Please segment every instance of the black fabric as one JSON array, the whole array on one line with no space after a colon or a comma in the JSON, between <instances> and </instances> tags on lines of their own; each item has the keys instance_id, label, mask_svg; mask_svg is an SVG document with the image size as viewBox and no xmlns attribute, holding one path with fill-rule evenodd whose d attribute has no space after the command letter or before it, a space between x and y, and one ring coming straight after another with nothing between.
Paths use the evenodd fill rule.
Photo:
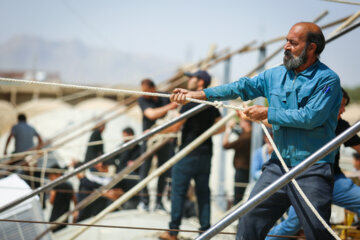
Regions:
<instances>
[{"instance_id":1,"label":"black fabric","mask_svg":"<svg viewBox=\"0 0 360 240\"><path fill-rule=\"evenodd\" d=\"M100 197L92 203L90 204L79 212L79 216L77 220L79 222L86 219L96 215L102 211L104 209L110 204L110 200L104 197ZM90 195L90 193L98 188L102 186L101 185L97 183L91 181L85 177L81 179L80 178L79 192L78 197L78 201L79 203L88 196ZM85 193L88 191L89 193Z\"/></svg>"},{"instance_id":2,"label":"black fabric","mask_svg":"<svg viewBox=\"0 0 360 240\"><path fill-rule=\"evenodd\" d=\"M113 161L116 166L117 172L119 172L128 166L128 162L136 160L140 155L141 153L141 146L139 145L135 145L135 146L131 148L126 150L113 158L114 159ZM132 174L138 174L139 170L139 168L136 169L136 170L131 173Z\"/></svg>"},{"instance_id":3,"label":"black fabric","mask_svg":"<svg viewBox=\"0 0 360 240\"><path fill-rule=\"evenodd\" d=\"M52 210L49 222L54 221L64 214L64 213L68 212L70 208L70 204L73 197L73 189L72 185L68 182L64 182L52 188L56 191L56 192L56 193ZM59 230L65 227L65 225L60 225L55 229L53 230L54 232ZM67 190L70 192L62 192L61 190ZM61 191L57 191L55 190L59 190Z\"/></svg>"},{"instance_id":4,"label":"black fabric","mask_svg":"<svg viewBox=\"0 0 360 240\"><path fill-rule=\"evenodd\" d=\"M162 166L162 165L174 155L174 143L170 142L166 144L154 154L157 156L158 162L158 167ZM170 174L170 170L168 170L159 176L157 184L157 194L156 203L162 203L162 198L164 190L166 186L166 180L169 176ZM140 168L139 174L141 180L145 179L148 175L149 169L150 171L153 156L151 156L144 161ZM148 205L149 203L149 195L148 191L147 186L142 189L140 193L141 195L141 200L144 204ZM142 146L142 152L146 152L146 141Z\"/></svg>"},{"instance_id":5,"label":"black fabric","mask_svg":"<svg viewBox=\"0 0 360 240\"><path fill-rule=\"evenodd\" d=\"M338 121L336 131L335 129L336 136L340 135L343 132L350 127L350 125L347 121L340 118ZM347 147L355 146L360 144L360 137L357 135L355 135L343 144ZM340 155L339 151L338 151L335 157L334 169L334 173L336 174L340 174L341 172L341 170L339 166Z\"/></svg>"},{"instance_id":6,"label":"black fabric","mask_svg":"<svg viewBox=\"0 0 360 240\"><path fill-rule=\"evenodd\" d=\"M91 160L96 158L104 153L103 146L103 144L97 144L99 145L88 146L87 149L85 156L84 162L87 162ZM92 133L90 137L89 142L98 141L102 141L102 139L101 132L97 129L95 129Z\"/></svg>"},{"instance_id":7,"label":"black fabric","mask_svg":"<svg viewBox=\"0 0 360 240\"><path fill-rule=\"evenodd\" d=\"M249 170L245 169L235 169L235 174L234 179L235 184L238 183L248 183L249 181ZM242 187L234 185L234 196L233 205L235 205L242 200L246 189L246 187Z\"/></svg>"},{"instance_id":8,"label":"black fabric","mask_svg":"<svg viewBox=\"0 0 360 240\"><path fill-rule=\"evenodd\" d=\"M192 117L186 120L182 130L182 136L181 149L185 147L199 136L214 124L216 119L221 116L219 110L214 107L209 107ZM190 153L190 155L207 154L212 154L212 139L208 138L205 142L203 142L200 146ZM198 103L192 103L192 102L185 105L181 107L180 113L183 113L189 110L198 105Z\"/></svg>"},{"instance_id":9,"label":"black fabric","mask_svg":"<svg viewBox=\"0 0 360 240\"><path fill-rule=\"evenodd\" d=\"M138 99L138 103L143 113L147 108L156 108L161 107L170 103L170 100L167 98L161 98L159 97L155 99L151 98L146 98L142 96ZM149 119L143 114L143 130L146 130L152 127L154 124L156 120L151 120Z\"/></svg>"}]
</instances>

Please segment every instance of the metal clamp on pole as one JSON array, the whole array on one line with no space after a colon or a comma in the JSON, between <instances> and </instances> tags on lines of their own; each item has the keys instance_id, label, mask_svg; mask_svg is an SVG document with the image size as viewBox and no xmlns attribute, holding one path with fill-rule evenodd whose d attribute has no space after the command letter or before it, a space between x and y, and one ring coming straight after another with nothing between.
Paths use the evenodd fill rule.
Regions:
<instances>
[{"instance_id":1,"label":"metal clamp on pole","mask_svg":"<svg viewBox=\"0 0 360 240\"><path fill-rule=\"evenodd\" d=\"M236 209L213 226L197 238L195 240L207 240L211 238L224 229L233 222L235 221L272 195L281 188L318 161L327 155L353 136L360 131L360 120L352 126L311 155L298 165L271 184L252 198L248 200L245 204Z\"/></svg>"},{"instance_id":2,"label":"metal clamp on pole","mask_svg":"<svg viewBox=\"0 0 360 240\"><path fill-rule=\"evenodd\" d=\"M30 193L23 196L7 204L0 208L0 213L11 208L24 201L42 192L52 188L57 185L65 181L71 177L85 170L90 168L98 163L102 162L109 159L134 146L144 140L167 128L176 123L182 120L190 117L206 109L209 105L200 104L172 120L168 122L153 129L139 137L124 144L113 151L109 153L104 154L90 161L75 169L67 174L62 176L55 180L43 186L36 189Z\"/></svg>"}]
</instances>

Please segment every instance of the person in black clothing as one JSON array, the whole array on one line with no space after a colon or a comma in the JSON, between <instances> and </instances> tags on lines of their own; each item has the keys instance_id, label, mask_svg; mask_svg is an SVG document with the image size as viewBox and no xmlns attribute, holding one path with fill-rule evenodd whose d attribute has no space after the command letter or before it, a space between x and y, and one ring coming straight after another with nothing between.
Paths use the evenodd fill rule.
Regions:
<instances>
[{"instance_id":1,"label":"person in black clothing","mask_svg":"<svg viewBox=\"0 0 360 240\"><path fill-rule=\"evenodd\" d=\"M178 105L175 103L170 103L169 99L150 96L143 96L138 99L138 102L143 114L143 131L147 131L155 124L156 120L161 118L165 116L169 110L175 109ZM157 185L157 194L156 201L155 210L159 210L166 211L163 205L162 201L162 197L166 184L166 179L170 173L168 171L159 177ZM172 156L174 151L173 143L168 143L157 152L156 154L158 161L158 166L160 166ZM149 211L149 199L147 187L146 187L140 193L141 197L141 201L139 205L139 208ZM149 79L144 79L141 83L141 90L145 92L156 92L156 87L153 81ZM141 180L148 176L149 169L150 171L152 157L146 159L140 168L140 176ZM145 141L142 146L142 153L146 152L147 142Z\"/></svg>"},{"instance_id":2,"label":"person in black clothing","mask_svg":"<svg viewBox=\"0 0 360 240\"><path fill-rule=\"evenodd\" d=\"M201 225L200 230L207 230L210 226L210 195L209 180L211 165L212 152L213 148L212 143L212 138L208 139L172 167L171 210L171 220L169 224L169 229L179 229L183 215L184 204L191 179L195 180L195 192L197 197L198 209L198 215ZM180 149L182 149L192 142L214 124L221 119L220 111L213 107L209 107L194 116L175 124L165 131L178 131L182 126L182 136ZM188 90L201 90L210 85L211 79L210 75L205 71L199 71L192 73L186 73L190 78L187 84ZM158 237L161 239L169 240L176 239L178 232L172 231L170 232L165 232ZM199 104L191 102L181 107L180 113L184 113ZM224 130L223 127L219 132Z\"/></svg>"},{"instance_id":3,"label":"person in black clothing","mask_svg":"<svg viewBox=\"0 0 360 240\"><path fill-rule=\"evenodd\" d=\"M129 166L133 164L133 161L139 157L141 153L141 149L140 145L136 145L131 148L126 150L118 155L114 157L114 163L116 167L116 171L119 172ZM118 183L114 188L117 189L122 189L123 192L127 192L132 188L138 183L138 179L124 179ZM139 202L139 196L135 196L121 206L124 209L135 209ZM134 136L134 132L132 128L128 127L123 129L122 133L123 137L125 143L131 140ZM134 176L139 176L139 167L129 175Z\"/></svg>"},{"instance_id":4,"label":"person in black clothing","mask_svg":"<svg viewBox=\"0 0 360 240\"><path fill-rule=\"evenodd\" d=\"M50 192L50 197L49 201L53 206L51 213L50 219L49 220L50 222L55 221L61 216L65 213L69 211L70 207L71 201L73 201L75 206L77 204L77 200L72 187L71 183L67 182L62 182L64 183L59 184L53 188ZM53 181L58 178L63 174L55 172L51 172L47 174L49 179ZM55 232L61 229L65 228L65 225L60 225L52 231ZM61 168L57 165L56 165L51 168L61 170ZM74 217L73 221L76 222L76 215L74 215ZM66 222L68 221L67 219Z\"/></svg>"},{"instance_id":5,"label":"person in black clothing","mask_svg":"<svg viewBox=\"0 0 360 240\"><path fill-rule=\"evenodd\" d=\"M104 147L102 143L96 145L88 146L87 149L85 156L84 163L85 163L96 158L104 153ZM90 136L89 143L97 141L102 141L102 137L101 135L105 128L105 123L102 122L97 125Z\"/></svg>"},{"instance_id":6,"label":"person in black clothing","mask_svg":"<svg viewBox=\"0 0 360 240\"><path fill-rule=\"evenodd\" d=\"M83 173L77 175L80 181L79 190L78 196L77 196L79 203L82 201L94 191L110 182L112 178L108 177L99 176L94 173L98 172L103 173L108 171L108 167L109 161L99 162L101 163L96 164L92 171L87 171ZM114 200L113 197L114 190L109 190L96 200L83 209L79 210L77 222L79 222L86 219L94 216L98 214L110 204L110 200Z\"/></svg>"}]
</instances>

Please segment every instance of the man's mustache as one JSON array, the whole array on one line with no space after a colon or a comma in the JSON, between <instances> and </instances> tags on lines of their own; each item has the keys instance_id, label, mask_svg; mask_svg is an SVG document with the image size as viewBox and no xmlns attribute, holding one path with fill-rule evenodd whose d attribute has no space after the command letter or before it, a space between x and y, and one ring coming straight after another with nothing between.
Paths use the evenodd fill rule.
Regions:
<instances>
[{"instance_id":1,"label":"man's mustache","mask_svg":"<svg viewBox=\"0 0 360 240\"><path fill-rule=\"evenodd\" d=\"M284 51L284 55L289 57L293 57L293 54L290 52L292 51L286 50Z\"/></svg>"}]
</instances>

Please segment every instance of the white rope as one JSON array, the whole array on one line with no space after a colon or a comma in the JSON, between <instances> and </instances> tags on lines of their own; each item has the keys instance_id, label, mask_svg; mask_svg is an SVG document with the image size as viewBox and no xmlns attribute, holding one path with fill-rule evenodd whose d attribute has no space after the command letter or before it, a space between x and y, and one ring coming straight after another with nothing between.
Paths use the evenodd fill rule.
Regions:
<instances>
[{"instance_id":1,"label":"white rope","mask_svg":"<svg viewBox=\"0 0 360 240\"><path fill-rule=\"evenodd\" d=\"M295 179L292 179L292 182L299 193L305 202L317 218L321 223L335 239L340 240L341 240L341 238L337 236L337 235L326 222L321 216L312 204L300 187ZM285 162L280 153L273 140L264 124L261 122L260 124L263 130L270 142L273 147L275 152L281 163L286 172L290 172Z\"/></svg>"},{"instance_id":2,"label":"white rope","mask_svg":"<svg viewBox=\"0 0 360 240\"><path fill-rule=\"evenodd\" d=\"M58 83L48 82L42 82L27 80L20 79L4 78L0 78L0 81L21 84L37 85L44 86L48 86L66 88L74 89L87 90L91 90L97 92L105 92L119 94L142 95L169 98L172 94L147 92L130 90L119 89L115 89L100 87L85 86L69 84ZM186 98L187 101L193 102L197 103L210 105L218 108L221 107L237 110L242 110L243 112L244 108L238 106L230 105L226 105L220 102L212 102L201 100L190 98Z\"/></svg>"}]
</instances>

